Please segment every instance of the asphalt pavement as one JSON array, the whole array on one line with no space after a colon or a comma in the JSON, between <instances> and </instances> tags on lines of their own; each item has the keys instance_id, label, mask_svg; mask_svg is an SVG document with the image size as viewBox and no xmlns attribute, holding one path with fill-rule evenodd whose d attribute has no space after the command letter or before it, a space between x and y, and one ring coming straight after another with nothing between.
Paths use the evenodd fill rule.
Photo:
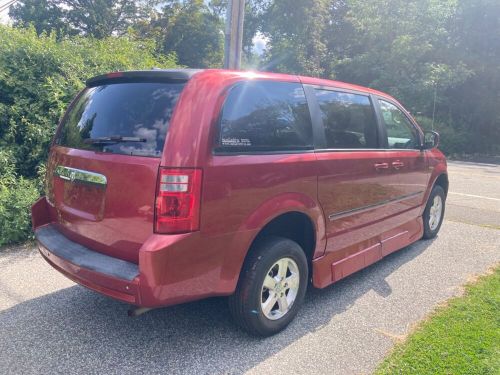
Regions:
<instances>
[{"instance_id":1,"label":"asphalt pavement","mask_svg":"<svg viewBox=\"0 0 500 375\"><path fill-rule=\"evenodd\" d=\"M225 299L218 298L152 311L137 318L126 317L127 305L107 298L74 284L45 263L34 249L26 246L0 250L0 373L13 374L79 373L84 374L317 374L370 374L396 342L405 336L415 324L445 300L460 293L461 287L472 275L483 273L500 259L500 165L450 162L449 167L450 187L445 218L439 237L430 241L420 241L323 290L309 290L303 307L297 318L284 332L267 339L255 339L238 330L231 322Z\"/></svg>"}]
</instances>

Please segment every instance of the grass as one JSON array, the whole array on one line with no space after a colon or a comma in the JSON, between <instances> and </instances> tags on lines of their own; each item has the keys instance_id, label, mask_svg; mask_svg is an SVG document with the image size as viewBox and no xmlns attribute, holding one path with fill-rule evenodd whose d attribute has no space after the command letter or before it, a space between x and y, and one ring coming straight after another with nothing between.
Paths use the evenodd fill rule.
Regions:
<instances>
[{"instance_id":1,"label":"grass","mask_svg":"<svg viewBox=\"0 0 500 375\"><path fill-rule=\"evenodd\" d=\"M397 344L394 350L381 364L375 374L471 374L500 374L500 266L491 273L481 277L474 282L467 285L463 296L451 299L417 327L404 342Z\"/></svg>"}]
</instances>

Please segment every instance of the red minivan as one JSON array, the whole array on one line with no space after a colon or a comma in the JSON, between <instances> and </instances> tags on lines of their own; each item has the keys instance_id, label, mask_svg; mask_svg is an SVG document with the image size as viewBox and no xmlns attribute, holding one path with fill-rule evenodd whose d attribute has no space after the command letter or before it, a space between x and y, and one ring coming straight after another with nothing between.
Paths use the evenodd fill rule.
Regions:
<instances>
[{"instance_id":1,"label":"red minivan","mask_svg":"<svg viewBox=\"0 0 500 375\"><path fill-rule=\"evenodd\" d=\"M229 296L230 310L237 323L249 333L264 336L280 332L297 315L310 280L315 288L323 288L420 239L434 237L440 229L448 187L446 159L438 149L438 133L422 132L408 112L393 98L381 92L344 83L307 77L256 72L185 69L117 72L92 78L70 105L59 126L51 146L46 179L46 194L32 206L33 226L41 254L54 268L81 285L135 306L137 311L215 296Z\"/></svg>"}]
</instances>

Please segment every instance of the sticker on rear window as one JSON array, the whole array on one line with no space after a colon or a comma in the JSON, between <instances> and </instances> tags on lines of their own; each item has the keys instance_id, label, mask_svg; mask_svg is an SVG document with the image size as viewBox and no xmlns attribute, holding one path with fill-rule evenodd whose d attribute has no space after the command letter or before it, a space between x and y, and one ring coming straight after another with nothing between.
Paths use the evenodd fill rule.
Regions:
<instances>
[{"instance_id":1,"label":"sticker on rear window","mask_svg":"<svg viewBox=\"0 0 500 375\"><path fill-rule=\"evenodd\" d=\"M250 146L252 145L250 139L246 138L222 138L222 145L225 146Z\"/></svg>"}]
</instances>

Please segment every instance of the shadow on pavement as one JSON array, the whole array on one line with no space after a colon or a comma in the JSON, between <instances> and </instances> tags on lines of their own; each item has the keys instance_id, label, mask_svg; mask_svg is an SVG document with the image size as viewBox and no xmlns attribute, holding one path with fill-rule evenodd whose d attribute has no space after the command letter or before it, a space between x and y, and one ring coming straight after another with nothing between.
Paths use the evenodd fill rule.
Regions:
<instances>
[{"instance_id":1,"label":"shadow on pavement","mask_svg":"<svg viewBox=\"0 0 500 375\"><path fill-rule=\"evenodd\" d=\"M389 256L377 263L323 290L309 289L303 308L297 318L284 332L267 339L259 339L248 336L233 325L224 298L216 298L152 311L137 318L127 318L127 305L107 298L79 286L75 286L21 303L0 313L0 367L8 373L129 373L133 372L170 374L175 373L203 374L208 373L240 373L253 367L307 334L321 328L335 316L350 308L358 298L372 290L385 297L391 294L391 289L384 279L397 269L423 252L430 245L431 241L421 241Z\"/></svg>"}]
</instances>

